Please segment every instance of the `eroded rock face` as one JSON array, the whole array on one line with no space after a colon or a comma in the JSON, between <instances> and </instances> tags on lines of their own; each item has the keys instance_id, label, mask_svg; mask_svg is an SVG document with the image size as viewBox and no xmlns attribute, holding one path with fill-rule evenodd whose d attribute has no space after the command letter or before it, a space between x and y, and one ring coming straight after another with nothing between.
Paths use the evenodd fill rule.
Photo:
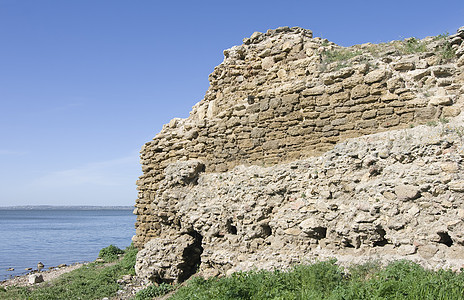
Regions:
<instances>
[{"instance_id":1,"label":"eroded rock face","mask_svg":"<svg viewBox=\"0 0 464 300\"><path fill-rule=\"evenodd\" d=\"M332 150L321 156L270 167L250 166L238 166L226 173L200 173L197 185L172 187L158 190L156 196L173 217L162 237L152 239L139 254L144 259L151 259L170 268L179 264L181 249L171 253L171 245L185 249L190 244L176 241L175 235L181 232L194 232L202 237L201 271L205 273L224 273L255 268L284 268L294 263L308 261L315 258L336 257L343 261L357 261L375 258L385 260L405 257L429 267L449 267L460 268L464 263L464 188L464 172L461 165L464 154L462 133L464 123L456 121L454 125L420 126L416 128L387 132L349 140L339 144ZM170 246L152 247L162 240ZM140 265L149 274L151 269ZM161 186L171 186L164 180Z\"/></svg>"},{"instance_id":2,"label":"eroded rock face","mask_svg":"<svg viewBox=\"0 0 464 300\"><path fill-rule=\"evenodd\" d=\"M141 249L137 262L138 274L155 281L183 281L198 267L203 274L223 274L253 268L279 268L320 257L336 257L345 262L376 257L385 259L407 257L430 267L452 266L458 268L464 263L463 208L464 175L461 169L463 124L460 118L447 122L461 113L463 85L464 30L446 39L429 38L378 45L367 44L344 48L312 36L310 31L299 28L280 28L266 33L256 33L242 45L226 50L224 62L210 75L211 85L204 99L194 107L189 118L172 120L152 141L144 145L141 154L143 174L138 182L139 196L135 211L138 216L135 243ZM444 50L452 50L456 57L443 59ZM420 46L420 52L409 54L402 47L409 50ZM333 59L341 55L348 57L341 62ZM416 126L427 122L429 126Z\"/></svg>"},{"instance_id":3,"label":"eroded rock face","mask_svg":"<svg viewBox=\"0 0 464 300\"><path fill-rule=\"evenodd\" d=\"M187 279L196 272L200 264L200 255L203 251L202 244L202 238L198 233L192 232L177 235L179 236L160 237L150 240L138 254L137 257L136 272L139 277L146 278L156 283L166 282L173 283L181 282Z\"/></svg>"}]
</instances>

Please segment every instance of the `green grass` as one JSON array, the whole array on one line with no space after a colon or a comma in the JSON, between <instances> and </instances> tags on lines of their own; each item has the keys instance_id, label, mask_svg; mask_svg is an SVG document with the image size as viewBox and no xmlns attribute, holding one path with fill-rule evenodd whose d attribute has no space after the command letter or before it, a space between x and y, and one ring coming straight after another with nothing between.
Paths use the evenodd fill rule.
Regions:
<instances>
[{"instance_id":1,"label":"green grass","mask_svg":"<svg viewBox=\"0 0 464 300\"><path fill-rule=\"evenodd\" d=\"M439 48L438 53L443 61L446 62L456 58L456 54L454 50L452 49L451 44L449 41L447 41Z\"/></svg>"},{"instance_id":2,"label":"green grass","mask_svg":"<svg viewBox=\"0 0 464 300\"><path fill-rule=\"evenodd\" d=\"M355 265L345 270L337 265L335 259L308 265L299 265L287 270L238 272L221 279L214 278L206 280L197 276L188 281L186 285L179 288L169 299L177 300L190 299L322 299L340 300L377 299L398 299L433 300L464 299L464 273L458 273L447 270L431 271L409 261L396 261L383 268L377 260L361 265ZM119 287L116 281L124 274L134 274L136 249L130 247L125 250L124 257L110 267L102 264L92 263L62 276L58 279L42 287L14 287L6 289L0 288L0 299L97 299L114 296ZM152 286L137 293L135 300L143 300L161 296L173 291L176 287L164 283L158 286Z\"/></svg>"},{"instance_id":3,"label":"green grass","mask_svg":"<svg viewBox=\"0 0 464 300\"><path fill-rule=\"evenodd\" d=\"M117 281L122 275L135 274L135 261L137 249L131 246L125 249L123 258L118 261L114 265L106 266L100 263L91 263L61 276L57 279L45 285L37 287L13 287L5 289L0 289L0 299L62 299L99 299L115 295L119 287Z\"/></svg>"},{"instance_id":4,"label":"green grass","mask_svg":"<svg viewBox=\"0 0 464 300\"><path fill-rule=\"evenodd\" d=\"M237 273L225 278L205 280L199 277L192 278L187 285L180 288L170 299L176 300L191 299L329 299L335 300L382 299L432 299L437 300L464 299L464 274L453 272L449 270L432 271L426 270L416 264L406 261L395 262L383 268L376 262L349 268L347 273L333 261L321 262L310 265L299 265L287 272L279 271L256 271Z\"/></svg>"},{"instance_id":5,"label":"green grass","mask_svg":"<svg viewBox=\"0 0 464 300\"><path fill-rule=\"evenodd\" d=\"M99 258L101 258L105 260L106 262L110 262L114 261L118 259L118 255L122 254L125 252L123 250L113 245L108 246L100 250L99 254Z\"/></svg>"},{"instance_id":6,"label":"green grass","mask_svg":"<svg viewBox=\"0 0 464 300\"><path fill-rule=\"evenodd\" d=\"M158 286L153 285L149 287L138 292L137 292L135 300L149 300L154 298L155 297L162 296L174 290L175 286L170 285L165 283L163 283Z\"/></svg>"},{"instance_id":7,"label":"green grass","mask_svg":"<svg viewBox=\"0 0 464 300\"><path fill-rule=\"evenodd\" d=\"M403 50L406 54L421 53L426 52L426 45L420 40L413 37L412 38L406 39L402 42Z\"/></svg>"},{"instance_id":8,"label":"green grass","mask_svg":"<svg viewBox=\"0 0 464 300\"><path fill-rule=\"evenodd\" d=\"M363 53L360 51L353 51L346 49L334 49L336 50L332 50L324 51L322 55L323 57L323 62L326 63L339 62L346 61L354 57L361 55Z\"/></svg>"}]
</instances>

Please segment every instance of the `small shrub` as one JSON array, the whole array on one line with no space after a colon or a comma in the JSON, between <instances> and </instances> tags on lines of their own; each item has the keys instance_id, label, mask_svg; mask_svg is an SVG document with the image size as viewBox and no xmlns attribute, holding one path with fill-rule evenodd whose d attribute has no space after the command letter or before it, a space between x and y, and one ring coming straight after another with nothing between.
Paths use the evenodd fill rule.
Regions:
<instances>
[{"instance_id":1,"label":"small shrub","mask_svg":"<svg viewBox=\"0 0 464 300\"><path fill-rule=\"evenodd\" d=\"M170 285L165 283L161 283L158 287L154 285L150 286L145 289L139 291L136 295L136 300L148 300L157 297L165 295L175 289L174 288L174 287Z\"/></svg>"},{"instance_id":2,"label":"small shrub","mask_svg":"<svg viewBox=\"0 0 464 300\"><path fill-rule=\"evenodd\" d=\"M99 255L99 257L103 259L108 262L111 262L117 260L119 254L123 254L124 252L123 250L113 245L111 245L107 247L100 250Z\"/></svg>"},{"instance_id":3,"label":"small shrub","mask_svg":"<svg viewBox=\"0 0 464 300\"><path fill-rule=\"evenodd\" d=\"M324 51L322 55L323 55L323 59L324 63L330 63L335 62L346 61L354 57L361 55L363 53L360 51L353 51L346 49L338 49L334 50Z\"/></svg>"},{"instance_id":4,"label":"small shrub","mask_svg":"<svg viewBox=\"0 0 464 300\"><path fill-rule=\"evenodd\" d=\"M119 264L126 272L129 272L127 274L135 275L135 270L136 258L138 250L135 247L131 246L124 251L124 256Z\"/></svg>"},{"instance_id":5,"label":"small shrub","mask_svg":"<svg viewBox=\"0 0 464 300\"><path fill-rule=\"evenodd\" d=\"M462 126L460 126L455 129L455 130L458 136L462 138L464 135L464 127Z\"/></svg>"},{"instance_id":6,"label":"small shrub","mask_svg":"<svg viewBox=\"0 0 464 300\"><path fill-rule=\"evenodd\" d=\"M439 49L439 54L441 59L445 61L448 61L454 59L456 56L456 54L454 50L452 49L451 44L449 41L446 41Z\"/></svg>"},{"instance_id":7,"label":"small shrub","mask_svg":"<svg viewBox=\"0 0 464 300\"><path fill-rule=\"evenodd\" d=\"M436 121L430 121L426 123L428 124L426 125L434 127L438 125Z\"/></svg>"},{"instance_id":8,"label":"small shrub","mask_svg":"<svg viewBox=\"0 0 464 300\"><path fill-rule=\"evenodd\" d=\"M412 38L406 39L403 42L403 49L405 53L410 54L417 53L421 53L426 51L426 45L421 41L413 37Z\"/></svg>"},{"instance_id":9,"label":"small shrub","mask_svg":"<svg viewBox=\"0 0 464 300\"><path fill-rule=\"evenodd\" d=\"M445 124L449 123L449 119L448 119L444 117L442 117L441 119L440 117L440 122L444 124Z\"/></svg>"},{"instance_id":10,"label":"small shrub","mask_svg":"<svg viewBox=\"0 0 464 300\"><path fill-rule=\"evenodd\" d=\"M430 91L426 91L422 94L427 98L428 98L432 96L432 93Z\"/></svg>"},{"instance_id":11,"label":"small shrub","mask_svg":"<svg viewBox=\"0 0 464 300\"><path fill-rule=\"evenodd\" d=\"M435 40L440 40L447 39L449 37L449 33L447 32L445 32L445 33L437 35L435 38Z\"/></svg>"},{"instance_id":12,"label":"small shrub","mask_svg":"<svg viewBox=\"0 0 464 300\"><path fill-rule=\"evenodd\" d=\"M330 44L329 40L328 39L324 39L322 42L322 46L329 46Z\"/></svg>"}]
</instances>

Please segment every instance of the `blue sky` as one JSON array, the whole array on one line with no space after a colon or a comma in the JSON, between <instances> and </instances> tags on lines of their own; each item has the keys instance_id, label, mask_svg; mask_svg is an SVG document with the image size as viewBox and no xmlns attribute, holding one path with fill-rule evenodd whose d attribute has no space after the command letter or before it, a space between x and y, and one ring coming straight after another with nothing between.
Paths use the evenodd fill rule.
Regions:
<instances>
[{"instance_id":1,"label":"blue sky","mask_svg":"<svg viewBox=\"0 0 464 300\"><path fill-rule=\"evenodd\" d=\"M282 26L298 26L313 30L314 34L345 46L367 42L382 42L414 36L421 38L446 32L453 33L464 24L464 1L271 1L206 1L32 0L0 0L0 206L21 205L134 205L136 197L135 181L141 173L138 156L140 147L155 136L164 123L175 117L186 117L194 104L202 99L208 87L208 76L223 59L223 50L239 44L254 32Z\"/></svg>"}]
</instances>

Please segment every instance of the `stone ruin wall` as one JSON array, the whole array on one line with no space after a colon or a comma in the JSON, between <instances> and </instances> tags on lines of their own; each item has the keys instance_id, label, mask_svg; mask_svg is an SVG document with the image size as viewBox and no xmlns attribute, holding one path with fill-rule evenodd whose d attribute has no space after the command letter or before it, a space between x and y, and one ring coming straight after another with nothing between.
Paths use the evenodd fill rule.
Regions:
<instances>
[{"instance_id":1,"label":"stone ruin wall","mask_svg":"<svg viewBox=\"0 0 464 300\"><path fill-rule=\"evenodd\" d=\"M181 239L173 243L189 245L188 250L205 248L205 244L193 236L178 235L186 230L187 221L180 216L176 204L185 201L185 194L174 193L176 183L188 187L196 185L200 174L229 172L239 165L265 167L299 160L321 154L331 149L338 143L349 138L426 123L435 120L443 120L460 115L463 97L464 27L451 37L439 39L430 37L420 41L426 48L417 53L408 54L404 52L405 43L389 43L382 45L363 44L345 48L319 38L313 38L311 30L283 27L263 33L255 33L249 38L244 39L244 44L224 51L225 58L209 77L210 85L204 99L194 106L190 116L185 119L174 119L163 127L162 131L142 147L141 158L143 174L137 182L139 192L135 211L137 215L135 245L141 249L148 241L165 236L169 240ZM457 56L444 61L440 51L446 42ZM347 55L344 61L333 59L334 54ZM185 162L187 167L177 167L176 162ZM173 170L181 174L172 174Z\"/></svg>"}]
</instances>

